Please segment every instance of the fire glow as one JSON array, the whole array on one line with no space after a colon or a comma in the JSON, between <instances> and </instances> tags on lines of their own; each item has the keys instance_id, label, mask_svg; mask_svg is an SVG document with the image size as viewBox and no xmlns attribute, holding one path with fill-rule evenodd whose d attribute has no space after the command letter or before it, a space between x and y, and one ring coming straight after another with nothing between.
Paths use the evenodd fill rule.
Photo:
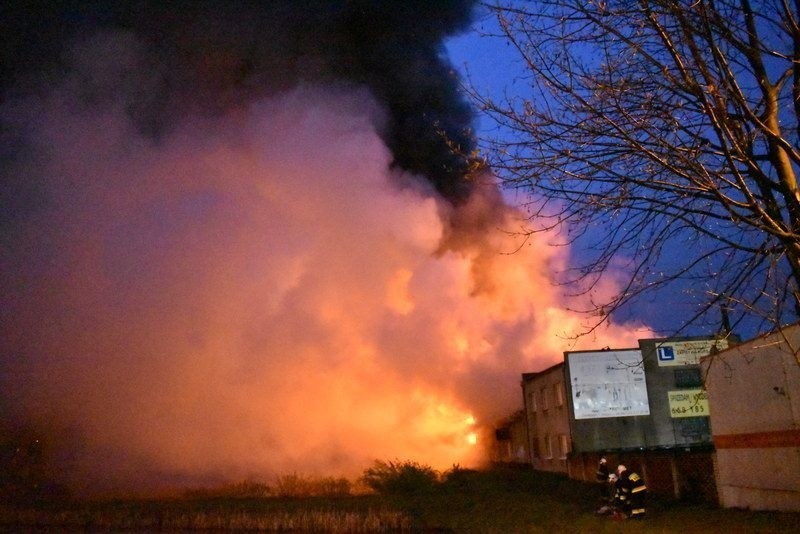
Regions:
<instances>
[{"instance_id":1,"label":"fire glow","mask_svg":"<svg viewBox=\"0 0 800 534\"><path fill-rule=\"evenodd\" d=\"M29 426L49 444L61 477L80 491L239 480L289 472L355 475L375 459L412 459L443 470L454 464L477 465L486 456L478 445L480 430L519 406L518 373L551 363L565 348L565 337L582 322L564 309L548 274L566 261L565 253L536 240L513 255L518 243L503 230L519 227L518 214L503 204L494 185L480 186L459 212L418 179L390 167L392 157L376 131L382 111L366 91L316 86L298 88L212 118L190 118L157 143L136 132L120 100L86 110L68 80L44 97L7 104L4 119L23 126L28 151L18 167L47 200L17 221L2 251L5 310L3 335L9 342L1 386L14 393L2 416L19 426ZM633 336L629 328L613 327L585 341L593 346L614 344Z\"/></svg>"}]
</instances>

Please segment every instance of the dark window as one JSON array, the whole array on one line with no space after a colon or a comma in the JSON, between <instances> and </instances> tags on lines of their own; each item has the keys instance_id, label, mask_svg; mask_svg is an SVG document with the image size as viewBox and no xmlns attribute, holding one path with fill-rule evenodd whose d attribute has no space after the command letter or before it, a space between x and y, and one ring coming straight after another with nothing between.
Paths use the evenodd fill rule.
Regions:
<instances>
[{"instance_id":1,"label":"dark window","mask_svg":"<svg viewBox=\"0 0 800 534\"><path fill-rule=\"evenodd\" d=\"M502 427L504 428L499 428L495 430L495 434L496 440L500 441L509 440L511 439L511 433L510 428L506 427Z\"/></svg>"},{"instance_id":2,"label":"dark window","mask_svg":"<svg viewBox=\"0 0 800 534\"><path fill-rule=\"evenodd\" d=\"M675 386L679 388L694 388L702 386L701 374L699 368L689 368L685 369L678 369L674 371L675 382Z\"/></svg>"},{"instance_id":3,"label":"dark window","mask_svg":"<svg viewBox=\"0 0 800 534\"><path fill-rule=\"evenodd\" d=\"M710 434L709 417L688 417L686 418L682 418L679 423L681 437L699 439Z\"/></svg>"}]
</instances>

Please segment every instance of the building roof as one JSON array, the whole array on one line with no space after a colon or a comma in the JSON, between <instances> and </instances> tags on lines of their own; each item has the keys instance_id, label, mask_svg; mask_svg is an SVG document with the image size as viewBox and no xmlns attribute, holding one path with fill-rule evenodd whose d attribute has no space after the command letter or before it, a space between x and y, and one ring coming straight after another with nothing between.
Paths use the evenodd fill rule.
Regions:
<instances>
[{"instance_id":1,"label":"building roof","mask_svg":"<svg viewBox=\"0 0 800 534\"><path fill-rule=\"evenodd\" d=\"M777 334L790 332L796 329L800 328L800 321L788 324L780 328L776 328L768 332L757 336L746 341L741 341L734 335L735 343L729 343L728 347L708 355L704 356L699 359L701 363L708 359L715 357L720 354L725 353L734 349L745 350L752 344L760 340L764 340Z\"/></svg>"},{"instance_id":2,"label":"building roof","mask_svg":"<svg viewBox=\"0 0 800 534\"><path fill-rule=\"evenodd\" d=\"M564 365L563 360L546 368L540 371L536 372L522 373L522 381L528 381L532 380L537 377L550 373Z\"/></svg>"}]
</instances>

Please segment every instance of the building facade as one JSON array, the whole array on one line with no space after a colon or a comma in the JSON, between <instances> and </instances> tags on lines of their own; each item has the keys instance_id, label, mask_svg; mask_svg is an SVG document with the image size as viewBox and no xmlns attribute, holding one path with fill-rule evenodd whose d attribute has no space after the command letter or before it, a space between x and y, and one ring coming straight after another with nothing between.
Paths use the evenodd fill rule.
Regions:
<instances>
[{"instance_id":1,"label":"building facade","mask_svg":"<svg viewBox=\"0 0 800 534\"><path fill-rule=\"evenodd\" d=\"M495 438L493 450L491 454L492 461L496 463L507 464L530 464L531 460L528 445L528 429L526 424L524 411L521 410L513 414L506 419L495 426Z\"/></svg>"},{"instance_id":2,"label":"building facade","mask_svg":"<svg viewBox=\"0 0 800 534\"><path fill-rule=\"evenodd\" d=\"M521 383L524 402L524 411L528 432L528 447L531 465L538 470L568 473L567 457L571 450L571 442L569 422L569 413L565 387L564 364L560 363L539 372L523 374Z\"/></svg>"},{"instance_id":3,"label":"building facade","mask_svg":"<svg viewBox=\"0 0 800 534\"><path fill-rule=\"evenodd\" d=\"M649 487L655 492L678 497L687 496L712 501L717 499L714 472L708 401L702 385L699 357L727 348L728 340L712 337L698 338L660 338L640 340L637 348L564 352L564 361L542 371L522 374L522 386L531 463L535 469L560 472L580 480L594 480L597 461L602 453L613 463L624 463L644 475Z\"/></svg>"}]
</instances>

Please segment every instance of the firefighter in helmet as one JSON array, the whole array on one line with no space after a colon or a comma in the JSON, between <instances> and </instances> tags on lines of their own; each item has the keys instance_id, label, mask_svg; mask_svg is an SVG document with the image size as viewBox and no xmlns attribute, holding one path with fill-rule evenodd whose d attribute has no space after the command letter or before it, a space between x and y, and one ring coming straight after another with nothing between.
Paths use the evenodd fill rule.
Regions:
<instances>
[{"instance_id":1,"label":"firefighter in helmet","mask_svg":"<svg viewBox=\"0 0 800 534\"><path fill-rule=\"evenodd\" d=\"M604 454L599 460L596 472L596 481L598 489L600 502L604 504L608 504L610 495L609 486L609 478L610 472L607 459Z\"/></svg>"},{"instance_id":2,"label":"firefighter in helmet","mask_svg":"<svg viewBox=\"0 0 800 534\"><path fill-rule=\"evenodd\" d=\"M617 469L617 478L615 492L615 503L628 518L636 518L643 517L646 511L645 506L645 499L647 488L644 481L638 473L628 470L626 466L621 464Z\"/></svg>"}]
</instances>

